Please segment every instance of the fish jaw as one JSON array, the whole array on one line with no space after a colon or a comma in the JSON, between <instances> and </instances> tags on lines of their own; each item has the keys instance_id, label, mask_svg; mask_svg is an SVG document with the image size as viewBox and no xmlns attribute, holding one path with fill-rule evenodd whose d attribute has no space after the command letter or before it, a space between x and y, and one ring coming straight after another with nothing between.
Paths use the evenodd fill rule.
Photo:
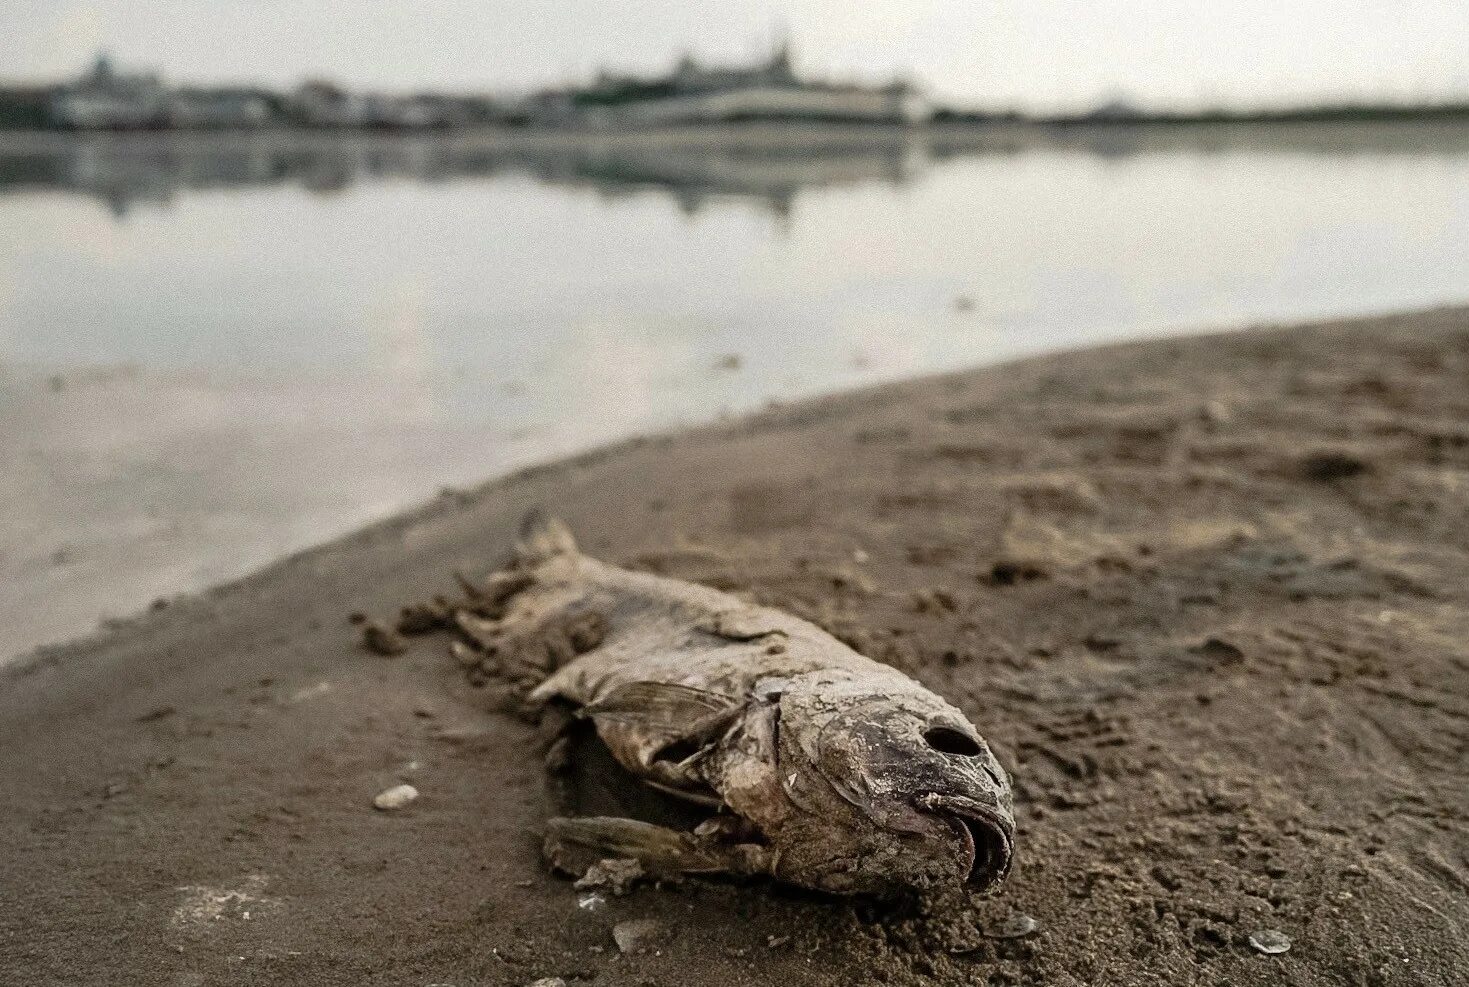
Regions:
<instances>
[{"instance_id":1,"label":"fish jaw","mask_svg":"<svg viewBox=\"0 0 1469 987\"><path fill-rule=\"evenodd\" d=\"M978 891L990 890L1002 882L1009 872L1014 851L1014 817L1002 807L990 806L976 800L962 796L931 793L920 798L919 802L925 813L940 817L961 841L965 860L966 886Z\"/></svg>"}]
</instances>

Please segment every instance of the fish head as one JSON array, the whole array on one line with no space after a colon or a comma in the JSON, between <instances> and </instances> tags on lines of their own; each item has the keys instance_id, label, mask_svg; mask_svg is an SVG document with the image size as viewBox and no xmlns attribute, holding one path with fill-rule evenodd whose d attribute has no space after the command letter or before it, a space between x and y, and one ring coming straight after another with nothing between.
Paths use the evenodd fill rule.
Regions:
<instances>
[{"instance_id":1,"label":"fish head","mask_svg":"<svg viewBox=\"0 0 1469 987\"><path fill-rule=\"evenodd\" d=\"M1008 874L1014 850L1015 831L1010 780L984 739L960 711L919 685L903 678L833 680L819 673L789 680L780 698L779 761L787 797L822 824L813 829L835 846L845 839L862 852L833 855L833 865L886 871L864 875L858 885L923 887L959 883L980 891L996 886Z\"/></svg>"}]
</instances>

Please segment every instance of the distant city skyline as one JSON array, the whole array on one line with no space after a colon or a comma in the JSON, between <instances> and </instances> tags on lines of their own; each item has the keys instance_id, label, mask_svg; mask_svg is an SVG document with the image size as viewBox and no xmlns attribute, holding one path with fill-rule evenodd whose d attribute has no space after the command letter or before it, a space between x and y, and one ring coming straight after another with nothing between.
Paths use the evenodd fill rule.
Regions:
<instances>
[{"instance_id":1,"label":"distant city skyline","mask_svg":"<svg viewBox=\"0 0 1469 987\"><path fill-rule=\"evenodd\" d=\"M1077 109L1122 97L1147 108L1257 107L1321 101L1428 101L1469 96L1469 5L1457 0L1401 0L1396 4L1346 5L1337 0L1247 0L1196 7L1154 0L1116 0L1103 6L1048 0L877 0L861 6L804 0L788 3L692 0L631 5L595 0L556 0L531 7L456 0L431 0L411 5L375 0L329 3L324 0L157 0L144 6L121 0L8 0L0 12L0 81L53 81L78 75L104 50L123 68L151 69L182 82L244 81L287 87L307 78L329 78L353 87L399 91L426 88L507 93L588 80L600 69L647 73L663 71L684 52L713 61L744 61L768 51L781 32L791 36L802 72L873 83L900 76L918 79L937 99L958 104L1046 111Z\"/></svg>"}]
</instances>

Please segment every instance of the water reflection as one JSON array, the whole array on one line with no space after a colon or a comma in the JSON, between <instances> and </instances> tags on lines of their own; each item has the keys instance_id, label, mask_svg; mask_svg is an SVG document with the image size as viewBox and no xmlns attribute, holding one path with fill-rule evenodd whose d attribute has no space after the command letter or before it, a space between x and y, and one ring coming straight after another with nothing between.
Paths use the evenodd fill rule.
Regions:
<instances>
[{"instance_id":1,"label":"water reflection","mask_svg":"<svg viewBox=\"0 0 1469 987\"><path fill-rule=\"evenodd\" d=\"M359 183L399 179L430 183L525 173L550 186L588 187L610 198L651 189L668 194L690 215L716 199L754 201L777 216L787 216L802 189L866 182L900 186L938 163L961 157L1061 150L1112 159L1159 152L1280 154L1459 154L1469 151L1469 124L1422 123L1140 127L1124 126L1053 128L1004 126L912 129L882 128L737 128L635 133L621 135L507 132L430 135L273 133L175 134L0 135L0 191L59 190L97 198L119 217L140 205L166 205L187 192L271 185L293 186L326 196Z\"/></svg>"},{"instance_id":2,"label":"water reflection","mask_svg":"<svg viewBox=\"0 0 1469 987\"><path fill-rule=\"evenodd\" d=\"M295 186L322 195L340 192L360 182L406 179L430 183L523 173L549 185L592 188L609 197L652 189L668 193L690 214L714 199L735 198L758 202L777 215L786 215L801 188L867 181L901 184L921 162L925 143L908 133L875 129L865 133L773 132L644 135L625 137L501 133L433 136L272 134L200 135L40 135L0 140L0 191L57 190L95 197L121 217L140 204L165 205L187 192L271 185Z\"/></svg>"}]
</instances>

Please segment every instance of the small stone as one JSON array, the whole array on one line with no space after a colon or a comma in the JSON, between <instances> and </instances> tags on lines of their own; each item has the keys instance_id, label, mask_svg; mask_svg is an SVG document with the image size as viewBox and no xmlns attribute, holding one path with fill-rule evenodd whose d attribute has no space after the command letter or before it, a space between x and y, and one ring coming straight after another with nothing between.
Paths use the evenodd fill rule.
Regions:
<instances>
[{"instance_id":1,"label":"small stone","mask_svg":"<svg viewBox=\"0 0 1469 987\"><path fill-rule=\"evenodd\" d=\"M385 811L394 811L404 808L419 797L419 792L413 785L401 784L389 788L379 793L373 800L373 804L377 809Z\"/></svg>"},{"instance_id":2,"label":"small stone","mask_svg":"<svg viewBox=\"0 0 1469 987\"><path fill-rule=\"evenodd\" d=\"M1192 649L1198 655L1214 663L1222 665L1237 663L1244 659L1244 653L1239 647L1228 641L1218 637L1210 637L1201 644Z\"/></svg>"},{"instance_id":3,"label":"small stone","mask_svg":"<svg viewBox=\"0 0 1469 987\"><path fill-rule=\"evenodd\" d=\"M989 938L998 939L1011 939L1022 938L1035 932L1038 928L1038 921L1026 914L1017 912L992 927L986 927L984 934Z\"/></svg>"},{"instance_id":4,"label":"small stone","mask_svg":"<svg viewBox=\"0 0 1469 987\"><path fill-rule=\"evenodd\" d=\"M1276 955L1286 953L1291 948L1291 940L1282 932L1273 929L1257 930L1249 935L1249 942L1252 947L1259 952L1268 955Z\"/></svg>"},{"instance_id":5,"label":"small stone","mask_svg":"<svg viewBox=\"0 0 1469 987\"><path fill-rule=\"evenodd\" d=\"M599 911L605 908L607 904L606 896L596 893L589 893L578 896L577 903L577 907L581 910L589 912L594 912Z\"/></svg>"},{"instance_id":6,"label":"small stone","mask_svg":"<svg viewBox=\"0 0 1469 987\"><path fill-rule=\"evenodd\" d=\"M1300 459L1299 468L1305 479L1316 482L1327 483L1359 476L1370 471L1370 465L1347 451L1326 450L1312 453Z\"/></svg>"},{"instance_id":7,"label":"small stone","mask_svg":"<svg viewBox=\"0 0 1469 987\"><path fill-rule=\"evenodd\" d=\"M661 923L653 919L636 919L619 922L613 927L612 935L620 951L625 954L645 952L654 946L662 937L664 929Z\"/></svg>"},{"instance_id":8,"label":"small stone","mask_svg":"<svg viewBox=\"0 0 1469 987\"><path fill-rule=\"evenodd\" d=\"M562 977L550 977L539 979L529 984L528 987L567 987L567 983Z\"/></svg>"}]
</instances>

